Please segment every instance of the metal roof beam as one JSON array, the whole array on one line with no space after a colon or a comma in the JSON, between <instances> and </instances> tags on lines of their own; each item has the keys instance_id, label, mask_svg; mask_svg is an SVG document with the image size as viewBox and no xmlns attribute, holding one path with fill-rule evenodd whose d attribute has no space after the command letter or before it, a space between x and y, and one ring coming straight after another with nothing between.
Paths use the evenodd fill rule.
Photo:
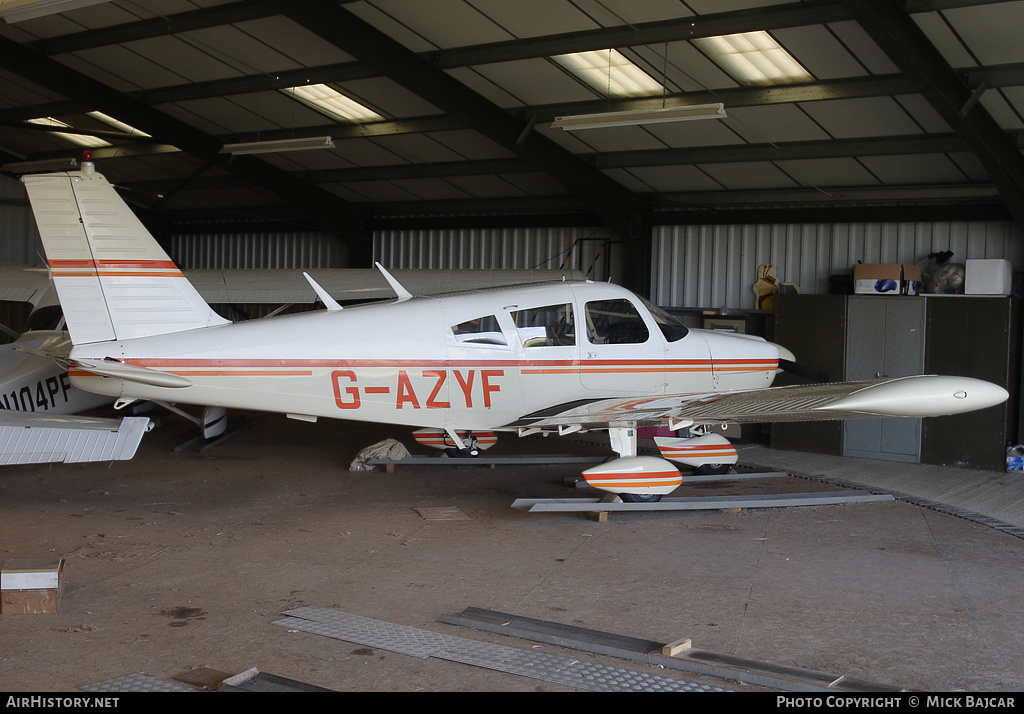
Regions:
<instances>
[{"instance_id":1,"label":"metal roof beam","mask_svg":"<svg viewBox=\"0 0 1024 714\"><path fill-rule=\"evenodd\" d=\"M901 154L948 153L968 150L963 141L955 134L923 135L860 139L792 142L774 144L734 145L711 147L622 151L578 155L597 169L674 165L711 164L741 162L839 158ZM312 183L343 183L351 181L388 180L529 172L535 170L531 164L519 159L437 162L429 164L399 164L299 172Z\"/></svg>"},{"instance_id":2,"label":"metal roof beam","mask_svg":"<svg viewBox=\"0 0 1024 714\"><path fill-rule=\"evenodd\" d=\"M997 188L1018 225L1024 228L1024 158L1015 143L979 103L968 104L974 89L968 87L899 4L890 0L842 0L850 13L924 97L977 156Z\"/></svg>"},{"instance_id":3,"label":"metal roof beam","mask_svg":"<svg viewBox=\"0 0 1024 714\"><path fill-rule=\"evenodd\" d=\"M848 20L850 16L841 3L830 0L823 0L810 3L806 2L691 16L669 20L633 24L490 43L484 45L440 50L434 53L436 64L445 68L521 60L577 52L681 41L754 31L813 25Z\"/></svg>"},{"instance_id":4,"label":"metal roof beam","mask_svg":"<svg viewBox=\"0 0 1024 714\"><path fill-rule=\"evenodd\" d=\"M240 0L225 5L164 15L155 18L135 21L107 27L95 28L50 38L37 39L24 44L27 48L48 55L61 54L128 42L148 39L267 17L279 14L277 0Z\"/></svg>"},{"instance_id":5,"label":"metal roof beam","mask_svg":"<svg viewBox=\"0 0 1024 714\"><path fill-rule=\"evenodd\" d=\"M821 0L813 3L785 3L775 6L689 16L674 19L622 25L425 52L420 54L431 63L443 69L461 66L527 59L581 51L662 43L758 30L768 30L846 20L849 16L837 0ZM290 3L283 3L279 0L243 0L207 9L194 10L32 41L26 46L45 54L59 54L219 26L282 14ZM355 0L344 0L331 5L347 4Z\"/></svg>"},{"instance_id":6,"label":"metal roof beam","mask_svg":"<svg viewBox=\"0 0 1024 714\"><path fill-rule=\"evenodd\" d=\"M641 256L650 242L649 224L644 219L644 197L636 195L535 130L524 131L524 123L356 16L326 0L306 0L300 3L289 3L283 9L286 16L362 61L378 69L381 73L432 104L464 121L466 125L549 174L582 202L607 226L621 238L641 249L634 251L628 271L630 284L642 292L650 280L650 261Z\"/></svg>"},{"instance_id":7,"label":"metal roof beam","mask_svg":"<svg viewBox=\"0 0 1024 714\"><path fill-rule=\"evenodd\" d=\"M231 157L220 153L222 142L133 98L124 95L96 80L6 38L0 37L0 68L30 80L93 110L100 110L123 121L212 165L253 179L288 203L304 207L328 229L362 244L368 237L360 225L362 212L333 194L312 186L280 169L250 156Z\"/></svg>"},{"instance_id":8,"label":"metal roof beam","mask_svg":"<svg viewBox=\"0 0 1024 714\"><path fill-rule=\"evenodd\" d=\"M599 169L673 165L712 164L757 161L783 161L807 159L826 159L889 155L897 153L906 155L962 152L968 150L963 140L954 134L870 138L693 148L624 151L581 154L580 158ZM312 184L344 183L363 181L379 181L483 175L519 174L537 171L533 164L518 158L471 161L434 162L429 164L399 164L296 172L297 176ZM194 180L193 187L204 191L255 185L239 176L210 176ZM157 180L130 183L136 191L148 193L165 193L175 184L175 180ZM121 149L94 149L94 153L106 151L114 155ZM1017 142L1024 143L1024 132L1016 132Z\"/></svg>"},{"instance_id":9,"label":"metal roof beam","mask_svg":"<svg viewBox=\"0 0 1024 714\"><path fill-rule=\"evenodd\" d=\"M767 30L849 19L846 12L838 2L820 2L812 5L798 4L693 16L677 19L603 28L418 53L425 61L441 70L482 64L539 58L588 50L662 43L756 30ZM352 62L197 83L141 91L135 94L154 104L192 99L271 90L312 83L338 82L375 76L374 70L358 62ZM171 32L178 15L172 15L165 24L148 21L39 41L40 50L51 54L145 38L148 26L150 36L160 36ZM180 25L197 23L209 12L208 26L277 14L274 1L262 0L255 8L237 7L248 3L236 3L214 15L221 8L183 13Z\"/></svg>"}]
</instances>

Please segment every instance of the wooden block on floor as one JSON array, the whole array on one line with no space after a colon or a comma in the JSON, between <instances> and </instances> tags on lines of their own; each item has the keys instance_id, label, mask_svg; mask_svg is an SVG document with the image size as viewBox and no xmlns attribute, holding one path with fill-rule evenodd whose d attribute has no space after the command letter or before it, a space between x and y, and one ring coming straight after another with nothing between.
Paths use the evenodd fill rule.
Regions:
<instances>
[{"instance_id":1,"label":"wooden block on floor","mask_svg":"<svg viewBox=\"0 0 1024 714\"><path fill-rule=\"evenodd\" d=\"M36 560L8 560L0 572L0 614L36 614L57 612L64 585L63 559L46 561Z\"/></svg>"},{"instance_id":2,"label":"wooden block on floor","mask_svg":"<svg viewBox=\"0 0 1024 714\"><path fill-rule=\"evenodd\" d=\"M607 522L609 513L606 511L596 511L588 513L588 518L597 522L602 523ZM613 493L608 493L603 496L600 502L603 503L621 503L622 501L618 495Z\"/></svg>"},{"instance_id":3,"label":"wooden block on floor","mask_svg":"<svg viewBox=\"0 0 1024 714\"><path fill-rule=\"evenodd\" d=\"M691 649L692 645L692 640L689 638L684 638L668 644L664 645L661 650L662 655L670 657L674 657L681 653Z\"/></svg>"}]
</instances>

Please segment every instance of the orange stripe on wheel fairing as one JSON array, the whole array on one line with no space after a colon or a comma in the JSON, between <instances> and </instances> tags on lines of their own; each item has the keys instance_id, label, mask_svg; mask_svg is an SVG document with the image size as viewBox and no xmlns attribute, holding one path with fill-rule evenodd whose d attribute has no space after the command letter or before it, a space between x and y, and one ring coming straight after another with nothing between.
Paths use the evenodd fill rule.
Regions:
<instances>
[{"instance_id":1,"label":"orange stripe on wheel fairing","mask_svg":"<svg viewBox=\"0 0 1024 714\"><path fill-rule=\"evenodd\" d=\"M657 480L658 481L642 481L636 479L621 481L606 479L599 479L585 478L586 482L592 487L605 489L626 488L679 486L683 483L681 478Z\"/></svg>"},{"instance_id":2,"label":"orange stripe on wheel fairing","mask_svg":"<svg viewBox=\"0 0 1024 714\"><path fill-rule=\"evenodd\" d=\"M730 458L738 455L738 453L734 451L706 452L698 453L672 452L662 451L661 453L667 458L704 458L717 457Z\"/></svg>"}]
</instances>

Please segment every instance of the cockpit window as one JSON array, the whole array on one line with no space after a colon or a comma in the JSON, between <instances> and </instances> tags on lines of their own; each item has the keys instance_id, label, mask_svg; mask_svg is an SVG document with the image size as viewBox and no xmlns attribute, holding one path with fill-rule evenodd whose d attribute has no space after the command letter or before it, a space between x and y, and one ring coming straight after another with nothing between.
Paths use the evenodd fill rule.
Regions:
<instances>
[{"instance_id":1,"label":"cockpit window","mask_svg":"<svg viewBox=\"0 0 1024 714\"><path fill-rule=\"evenodd\" d=\"M593 344L636 344L646 342L649 338L649 331L641 316L633 304L624 299L613 299L586 303L587 332L589 341Z\"/></svg>"},{"instance_id":2,"label":"cockpit window","mask_svg":"<svg viewBox=\"0 0 1024 714\"><path fill-rule=\"evenodd\" d=\"M451 328L457 342L464 343L499 345L507 345L507 342L495 315L490 315L471 320L455 325Z\"/></svg>"},{"instance_id":3,"label":"cockpit window","mask_svg":"<svg viewBox=\"0 0 1024 714\"><path fill-rule=\"evenodd\" d=\"M668 342L674 342L680 340L688 334L688 329L678 319L661 308L651 303L645 299L641 298L644 304L649 310L651 314L664 336Z\"/></svg>"},{"instance_id":4,"label":"cockpit window","mask_svg":"<svg viewBox=\"0 0 1024 714\"><path fill-rule=\"evenodd\" d=\"M513 311L510 312L519 334L519 338L524 347L571 346L576 344L572 305L567 303Z\"/></svg>"}]
</instances>

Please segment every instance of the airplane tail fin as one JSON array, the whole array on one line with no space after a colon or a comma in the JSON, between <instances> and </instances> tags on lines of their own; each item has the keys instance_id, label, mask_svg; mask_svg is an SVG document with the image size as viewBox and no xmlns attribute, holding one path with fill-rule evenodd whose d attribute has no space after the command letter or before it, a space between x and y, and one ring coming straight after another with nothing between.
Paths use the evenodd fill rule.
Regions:
<instances>
[{"instance_id":1,"label":"airplane tail fin","mask_svg":"<svg viewBox=\"0 0 1024 714\"><path fill-rule=\"evenodd\" d=\"M95 171L90 163L85 163L81 171L52 174L30 175L23 178L73 344L82 344L114 340L123 340L228 323L211 309L103 176Z\"/></svg>"}]
</instances>

